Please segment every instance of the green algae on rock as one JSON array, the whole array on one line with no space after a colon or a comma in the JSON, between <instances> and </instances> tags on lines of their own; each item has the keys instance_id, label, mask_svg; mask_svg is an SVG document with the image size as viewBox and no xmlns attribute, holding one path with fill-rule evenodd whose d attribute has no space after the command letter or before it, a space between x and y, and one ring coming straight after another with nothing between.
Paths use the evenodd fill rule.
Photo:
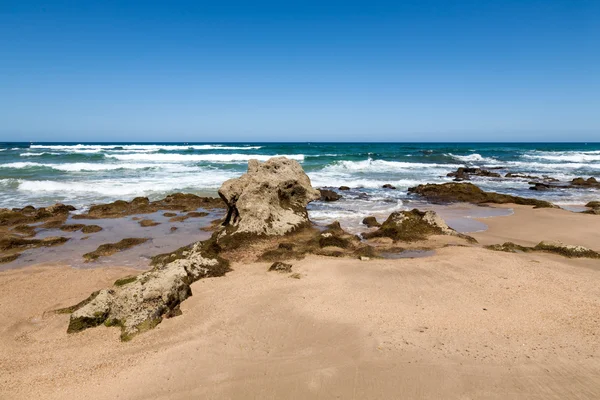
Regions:
<instances>
[{"instance_id":1,"label":"green algae on rock","mask_svg":"<svg viewBox=\"0 0 600 400\"><path fill-rule=\"evenodd\" d=\"M77 305L57 311L72 313L67 332L74 333L102 324L121 328L121 340L126 341L138 334L153 328L161 322L163 318L181 314L179 306L182 301L192 295L190 284L202 278L220 276L229 271L229 264L227 260L213 254L214 250L210 243L198 242L174 254L178 254L182 257L164 257L173 259L169 262L160 262L151 270L135 276L126 277L116 281L113 287L95 292L87 299Z\"/></svg>"},{"instance_id":2,"label":"green algae on rock","mask_svg":"<svg viewBox=\"0 0 600 400\"><path fill-rule=\"evenodd\" d=\"M429 211L423 212L417 209L409 211L401 211L393 212L381 225L376 231L363 233L363 237L367 239L382 237L388 237L395 241L401 241L410 242L424 240L433 235L450 235L459 237L467 240L471 242L476 242L474 238L460 233L451 228L433 211Z\"/></svg>"},{"instance_id":3,"label":"green algae on rock","mask_svg":"<svg viewBox=\"0 0 600 400\"><path fill-rule=\"evenodd\" d=\"M144 243L150 239L147 238L125 238L118 242L114 243L109 243L100 245L95 251L83 254L83 258L86 259L86 262L93 261L103 256L109 256L118 252L126 250L130 248Z\"/></svg>"},{"instance_id":4,"label":"green algae on rock","mask_svg":"<svg viewBox=\"0 0 600 400\"><path fill-rule=\"evenodd\" d=\"M191 194L176 193L168 196L161 200L151 201L146 197L136 197L130 202L119 200L111 203L95 205L91 206L87 213L73 216L74 219L92 219L115 218L138 214L147 214L156 212L160 210L173 210L191 212L199 208L210 209L224 208L226 206L220 198L202 197Z\"/></svg>"},{"instance_id":5,"label":"green algae on rock","mask_svg":"<svg viewBox=\"0 0 600 400\"><path fill-rule=\"evenodd\" d=\"M475 185L470 183L446 183L442 184L427 184L409 188L407 192L419 195L432 202L441 203L464 202L478 204L488 203L530 205L536 208L557 208L551 203L546 201L484 191Z\"/></svg>"},{"instance_id":6,"label":"green algae on rock","mask_svg":"<svg viewBox=\"0 0 600 400\"><path fill-rule=\"evenodd\" d=\"M490 250L517 253L542 252L557 254L570 258L591 258L596 259L600 258L600 253L582 246L572 245L565 244L561 242L543 241L533 247L530 247L518 245L512 242L506 242L502 244L498 244L486 246L484 247Z\"/></svg>"}]
</instances>

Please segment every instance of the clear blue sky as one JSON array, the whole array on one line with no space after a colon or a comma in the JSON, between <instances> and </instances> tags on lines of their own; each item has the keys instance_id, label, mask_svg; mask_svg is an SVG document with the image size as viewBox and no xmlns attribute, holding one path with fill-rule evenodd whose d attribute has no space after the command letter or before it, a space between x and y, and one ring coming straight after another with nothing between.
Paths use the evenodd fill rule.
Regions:
<instances>
[{"instance_id":1,"label":"clear blue sky","mask_svg":"<svg viewBox=\"0 0 600 400\"><path fill-rule=\"evenodd\" d=\"M0 140L69 141L450 141L600 141L600 1L563 0L379 1L267 1L56 1L0 0Z\"/></svg>"}]
</instances>

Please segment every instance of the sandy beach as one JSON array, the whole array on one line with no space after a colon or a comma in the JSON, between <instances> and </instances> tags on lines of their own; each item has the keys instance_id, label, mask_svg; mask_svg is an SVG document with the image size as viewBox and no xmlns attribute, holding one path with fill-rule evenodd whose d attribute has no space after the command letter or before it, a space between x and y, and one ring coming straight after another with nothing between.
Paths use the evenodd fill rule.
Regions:
<instances>
[{"instance_id":1,"label":"sandy beach","mask_svg":"<svg viewBox=\"0 0 600 400\"><path fill-rule=\"evenodd\" d=\"M56 266L30 267L0 272L0 398L5 399L184 399L195 398L220 399L339 398L372 399L390 398L591 399L600 397L600 288L597 283L600 266L597 260L568 258L542 253L512 254L487 250L479 246L439 248L431 258L364 260L310 256L292 264L300 279L267 271L269 263L235 264L225 277L203 279L192 284L193 296L181 304L182 316L165 320L154 329L127 342L119 342L119 329L102 327L67 335L68 315L52 313L55 309L75 304L90 293L136 271L118 266L84 269ZM557 239L598 249L600 226L593 215L577 215L564 210L509 206L516 211L510 216L483 219L490 229L474 235L483 244L512 240L529 245L543 239Z\"/></svg>"}]
</instances>

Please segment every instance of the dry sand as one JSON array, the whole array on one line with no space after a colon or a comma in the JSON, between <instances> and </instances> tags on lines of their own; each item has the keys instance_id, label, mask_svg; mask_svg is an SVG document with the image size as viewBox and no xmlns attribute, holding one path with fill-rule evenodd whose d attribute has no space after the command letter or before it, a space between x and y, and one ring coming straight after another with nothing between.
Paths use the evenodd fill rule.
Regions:
<instances>
[{"instance_id":1,"label":"dry sand","mask_svg":"<svg viewBox=\"0 0 600 400\"><path fill-rule=\"evenodd\" d=\"M118 329L102 327L67 336L68 317L47 312L74 303L132 271L120 268L81 270L64 267L32 267L0 273L0 399L357 399L473 399L600 399L600 263L596 260L575 260L540 253L510 254L469 247L447 247L428 258L367 261L311 257L293 264L301 279L267 271L268 263L236 264L225 277L200 280L192 285L194 296L182 304L183 315L164 321L155 329L121 344ZM515 241L531 245L542 239L560 239L600 250L600 217L518 207L514 216L485 219L491 230L476 236L481 242Z\"/></svg>"}]
</instances>

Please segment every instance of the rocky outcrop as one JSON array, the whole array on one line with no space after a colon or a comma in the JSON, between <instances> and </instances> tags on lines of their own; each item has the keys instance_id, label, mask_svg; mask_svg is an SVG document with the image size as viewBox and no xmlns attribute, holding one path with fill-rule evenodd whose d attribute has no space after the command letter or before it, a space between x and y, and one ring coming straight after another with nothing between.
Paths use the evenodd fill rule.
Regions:
<instances>
[{"instance_id":1,"label":"rocky outcrop","mask_svg":"<svg viewBox=\"0 0 600 400\"><path fill-rule=\"evenodd\" d=\"M131 215L153 213L161 210L194 211L199 208L208 209L213 209L224 208L225 204L218 198L202 197L191 194L176 193L168 196L161 200L155 201L151 201L146 197L138 197L129 202L120 200L110 203L91 206L87 213L73 216L74 219L91 219L118 218Z\"/></svg>"},{"instance_id":2,"label":"rocky outcrop","mask_svg":"<svg viewBox=\"0 0 600 400\"><path fill-rule=\"evenodd\" d=\"M571 186L579 187L594 188L600 188L600 182L597 181L595 177L591 177L587 179L581 178L576 178L571 181Z\"/></svg>"},{"instance_id":3,"label":"rocky outcrop","mask_svg":"<svg viewBox=\"0 0 600 400\"><path fill-rule=\"evenodd\" d=\"M365 217L362 222L362 224L363 224L370 228L373 227L378 227L382 225L377 221L376 217L370 216L369 217Z\"/></svg>"},{"instance_id":4,"label":"rocky outcrop","mask_svg":"<svg viewBox=\"0 0 600 400\"><path fill-rule=\"evenodd\" d=\"M229 270L228 262L217 255L211 244L199 242L185 249L165 256L152 270L133 277L129 277L119 280L110 288L93 293L89 298L75 306L57 311L71 313L68 329L69 333L79 332L85 329L103 324L107 326L117 326L121 328L121 339L125 341L140 333L152 328L161 322L164 317L172 317L180 314L179 304L192 294L190 284L202 278L222 276Z\"/></svg>"},{"instance_id":5,"label":"rocky outcrop","mask_svg":"<svg viewBox=\"0 0 600 400\"><path fill-rule=\"evenodd\" d=\"M227 205L228 212L224 222L226 229L221 233L227 235L247 234L254 235L284 235L297 229L308 225L309 221L306 207L309 202L320 198L320 193L311 186L310 180L298 162L284 157L276 157L262 163L256 160L249 160L247 173L238 178L231 179L223 183L219 191L219 195Z\"/></svg>"},{"instance_id":6,"label":"rocky outcrop","mask_svg":"<svg viewBox=\"0 0 600 400\"><path fill-rule=\"evenodd\" d=\"M530 188L531 190L542 191L546 191L560 189L600 189L600 183L593 176L587 179L579 177L581 178L576 178L569 182L548 181L544 182L528 182L532 185Z\"/></svg>"},{"instance_id":7,"label":"rocky outcrop","mask_svg":"<svg viewBox=\"0 0 600 400\"><path fill-rule=\"evenodd\" d=\"M591 258L596 259L600 258L600 253L582 246L570 245L559 242L543 241L533 247L530 247L518 245L512 242L508 242L501 244L485 246L488 249L496 251L501 251L514 253L543 252L556 254L571 258Z\"/></svg>"},{"instance_id":8,"label":"rocky outcrop","mask_svg":"<svg viewBox=\"0 0 600 400\"><path fill-rule=\"evenodd\" d=\"M320 195L320 200L323 201L327 202L336 201L342 198L342 196L335 192L336 191L325 189L319 189Z\"/></svg>"},{"instance_id":9,"label":"rocky outcrop","mask_svg":"<svg viewBox=\"0 0 600 400\"><path fill-rule=\"evenodd\" d=\"M584 211L582 213L596 215L600 215L600 201L592 201L590 202L589 202L584 206L588 208L588 210Z\"/></svg>"},{"instance_id":10,"label":"rocky outcrop","mask_svg":"<svg viewBox=\"0 0 600 400\"><path fill-rule=\"evenodd\" d=\"M457 232L451 228L433 211L429 211L423 212L416 209L409 211L401 211L393 212L381 226L377 231L363 233L363 237L367 239L382 237L388 237L395 241L401 241L410 242L424 240L433 235L450 235L460 237L475 242L475 239Z\"/></svg>"},{"instance_id":11,"label":"rocky outcrop","mask_svg":"<svg viewBox=\"0 0 600 400\"><path fill-rule=\"evenodd\" d=\"M37 208L31 206L27 206L21 209L17 208L9 209L4 208L0 209L0 226L10 226L34 223L53 220L64 222L67 218L70 211L74 211L75 207L58 203L49 207Z\"/></svg>"},{"instance_id":12,"label":"rocky outcrop","mask_svg":"<svg viewBox=\"0 0 600 400\"><path fill-rule=\"evenodd\" d=\"M531 205L537 208L557 208L553 204L546 201L496 193L492 192L486 192L471 183L447 183L443 184L427 184L407 189L409 193L419 195L434 203L441 203L464 202L479 204L487 203L504 204L513 203L511 204Z\"/></svg>"},{"instance_id":13,"label":"rocky outcrop","mask_svg":"<svg viewBox=\"0 0 600 400\"><path fill-rule=\"evenodd\" d=\"M501 176L500 174L484 169L478 168L460 167L454 172L448 173L446 177L454 177L454 181L470 180L472 176L478 176L487 177L500 178Z\"/></svg>"}]
</instances>

